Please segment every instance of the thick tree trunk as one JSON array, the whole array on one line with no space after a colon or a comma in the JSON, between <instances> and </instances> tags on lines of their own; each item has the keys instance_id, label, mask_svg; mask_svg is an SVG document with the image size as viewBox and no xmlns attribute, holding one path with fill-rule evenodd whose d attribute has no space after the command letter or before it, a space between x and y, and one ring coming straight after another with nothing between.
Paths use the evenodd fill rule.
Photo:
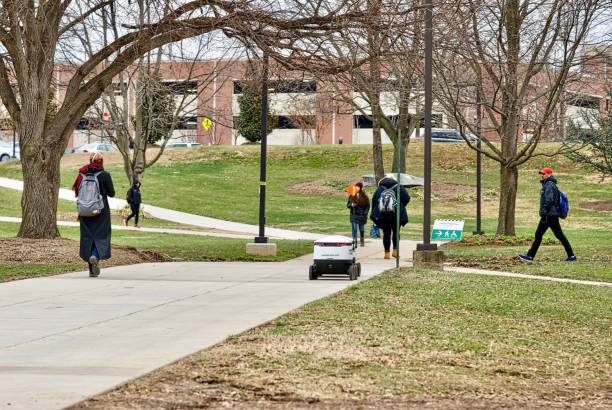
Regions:
<instances>
[{"instance_id":1,"label":"thick tree trunk","mask_svg":"<svg viewBox=\"0 0 612 410\"><path fill-rule=\"evenodd\" d=\"M24 183L24 189L21 202L22 210L22 221L18 236L27 238L42 239L52 239L60 236L57 227L57 207L60 182L60 166L61 154L53 153L51 148L44 147L38 152L31 153L28 149L22 153L21 159Z\"/></svg>"},{"instance_id":2,"label":"thick tree trunk","mask_svg":"<svg viewBox=\"0 0 612 410\"><path fill-rule=\"evenodd\" d=\"M499 208L498 223L496 235L515 236L515 211L518 181L518 167L506 167L502 165L500 167L500 195Z\"/></svg>"},{"instance_id":3,"label":"thick tree trunk","mask_svg":"<svg viewBox=\"0 0 612 410\"><path fill-rule=\"evenodd\" d=\"M380 124L380 120L376 121L376 117L380 118L380 113L376 113L376 111L381 111L374 109L375 113L373 114L374 118L373 137L373 162L374 172L377 181L383 179L385 174L384 167L382 141Z\"/></svg>"}]
</instances>

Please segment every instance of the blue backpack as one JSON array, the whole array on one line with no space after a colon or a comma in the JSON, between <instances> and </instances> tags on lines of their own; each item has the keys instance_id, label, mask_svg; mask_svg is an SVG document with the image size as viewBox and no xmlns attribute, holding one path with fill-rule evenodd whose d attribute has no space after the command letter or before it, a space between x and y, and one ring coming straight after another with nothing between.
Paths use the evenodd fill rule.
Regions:
<instances>
[{"instance_id":1,"label":"blue backpack","mask_svg":"<svg viewBox=\"0 0 612 410\"><path fill-rule=\"evenodd\" d=\"M557 203L557 208L560 218L564 219L568 216L569 210L569 202L565 192L561 191L557 189L559 194L558 205Z\"/></svg>"}]
</instances>

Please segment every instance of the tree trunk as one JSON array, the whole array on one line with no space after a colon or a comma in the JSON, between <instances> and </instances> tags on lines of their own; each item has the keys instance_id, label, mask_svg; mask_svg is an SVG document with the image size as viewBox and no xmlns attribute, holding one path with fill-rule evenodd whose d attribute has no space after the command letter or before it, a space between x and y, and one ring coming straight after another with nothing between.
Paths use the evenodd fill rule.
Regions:
<instances>
[{"instance_id":1,"label":"tree trunk","mask_svg":"<svg viewBox=\"0 0 612 410\"><path fill-rule=\"evenodd\" d=\"M380 123L380 108L377 110L373 107L374 112L373 117L374 117L373 136L373 161L374 173L377 181L381 180L385 176L384 167L383 154L381 132ZM379 119L378 121L376 120L377 116Z\"/></svg>"},{"instance_id":2,"label":"tree trunk","mask_svg":"<svg viewBox=\"0 0 612 410\"><path fill-rule=\"evenodd\" d=\"M409 145L410 139L410 134L407 132L403 133L401 138L400 157L400 173L406 173L407 165L407 153ZM394 142L393 163L392 172L397 173L397 137Z\"/></svg>"},{"instance_id":3,"label":"tree trunk","mask_svg":"<svg viewBox=\"0 0 612 410\"><path fill-rule=\"evenodd\" d=\"M367 6L367 10L371 20L374 24L368 27L367 44L368 42L368 52L371 58L369 69L369 80L372 84L372 88L367 91L370 102L373 124L373 163L374 173L377 181L381 180L384 176L384 166L381 131L381 120L382 112L380 104L381 63L380 58L381 49L380 34L375 26L380 18L381 0L369 0Z\"/></svg>"},{"instance_id":4,"label":"tree trunk","mask_svg":"<svg viewBox=\"0 0 612 410\"><path fill-rule=\"evenodd\" d=\"M38 239L52 239L60 236L57 226L57 208L60 183L60 166L61 154L53 153L51 147L43 147L37 153L30 150L22 151L21 158L24 186L21 202L23 219L18 235L20 237Z\"/></svg>"},{"instance_id":5,"label":"tree trunk","mask_svg":"<svg viewBox=\"0 0 612 410\"><path fill-rule=\"evenodd\" d=\"M518 167L506 167L502 164L500 167L500 195L499 208L498 223L496 235L515 236L515 211L518 180Z\"/></svg>"}]
</instances>

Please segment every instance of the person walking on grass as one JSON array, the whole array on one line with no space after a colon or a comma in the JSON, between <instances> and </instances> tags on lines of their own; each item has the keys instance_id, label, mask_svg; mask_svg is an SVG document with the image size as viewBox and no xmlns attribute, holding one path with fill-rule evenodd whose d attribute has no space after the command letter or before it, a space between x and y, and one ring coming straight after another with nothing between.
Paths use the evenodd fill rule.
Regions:
<instances>
[{"instance_id":1,"label":"person walking on grass","mask_svg":"<svg viewBox=\"0 0 612 410\"><path fill-rule=\"evenodd\" d=\"M379 181L378 187L373 196L372 201L372 210L370 218L383 232L384 259L389 259L393 256L397 256L396 216L397 186L397 182L391 178L384 178ZM406 207L410 200L410 196L404 187L400 185L400 196L399 200L400 204L400 224L403 228L408 222L408 216ZM390 253L391 241L393 244L393 254Z\"/></svg>"},{"instance_id":2,"label":"person walking on grass","mask_svg":"<svg viewBox=\"0 0 612 410\"><path fill-rule=\"evenodd\" d=\"M350 220L352 228L352 235L355 248L357 245L357 234L359 230L360 244L362 248L365 244L364 235L365 227L370 207L370 202L369 198L363 189L363 182L357 182L354 187L355 191L350 194L348 200L347 207L350 211Z\"/></svg>"},{"instance_id":3,"label":"person walking on grass","mask_svg":"<svg viewBox=\"0 0 612 410\"><path fill-rule=\"evenodd\" d=\"M80 229L80 257L88 263L90 277L98 277L100 273L99 261L111 258L111 217L108 197L114 197L115 192L111 175L104 170L102 153L93 153L90 157L90 163L80 168L79 173L73 185L73 189L77 198L77 209L79 213ZM97 203L85 202L85 197L96 198Z\"/></svg>"},{"instance_id":4,"label":"person walking on grass","mask_svg":"<svg viewBox=\"0 0 612 410\"><path fill-rule=\"evenodd\" d=\"M575 262L577 259L568 240L562 230L559 219L562 216L559 207L560 192L556 184L557 180L553 175L553 170L547 167L540 170L542 188L540 194L540 205L539 212L540 220L535 235L534 241L527 254L518 256L520 260L528 263L532 263L536 255L544 234L550 228L556 237L563 245L567 254L566 262Z\"/></svg>"},{"instance_id":5,"label":"person walking on grass","mask_svg":"<svg viewBox=\"0 0 612 410\"><path fill-rule=\"evenodd\" d=\"M127 195L127 202L131 209L131 213L128 217L124 219L124 225L128 227L129 220L134 216L135 228L140 228L139 223L139 216L141 201L141 190L140 192L141 182L137 180L132 187L128 190Z\"/></svg>"}]
</instances>

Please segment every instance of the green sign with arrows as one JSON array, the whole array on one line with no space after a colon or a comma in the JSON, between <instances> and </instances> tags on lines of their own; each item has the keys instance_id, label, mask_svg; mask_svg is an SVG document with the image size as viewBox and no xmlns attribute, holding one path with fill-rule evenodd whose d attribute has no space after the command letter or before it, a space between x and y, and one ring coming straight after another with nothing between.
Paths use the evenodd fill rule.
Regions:
<instances>
[{"instance_id":1,"label":"green sign with arrows","mask_svg":"<svg viewBox=\"0 0 612 410\"><path fill-rule=\"evenodd\" d=\"M431 232L431 240L444 241L461 241L464 225L464 220L435 220L434 225Z\"/></svg>"}]
</instances>

